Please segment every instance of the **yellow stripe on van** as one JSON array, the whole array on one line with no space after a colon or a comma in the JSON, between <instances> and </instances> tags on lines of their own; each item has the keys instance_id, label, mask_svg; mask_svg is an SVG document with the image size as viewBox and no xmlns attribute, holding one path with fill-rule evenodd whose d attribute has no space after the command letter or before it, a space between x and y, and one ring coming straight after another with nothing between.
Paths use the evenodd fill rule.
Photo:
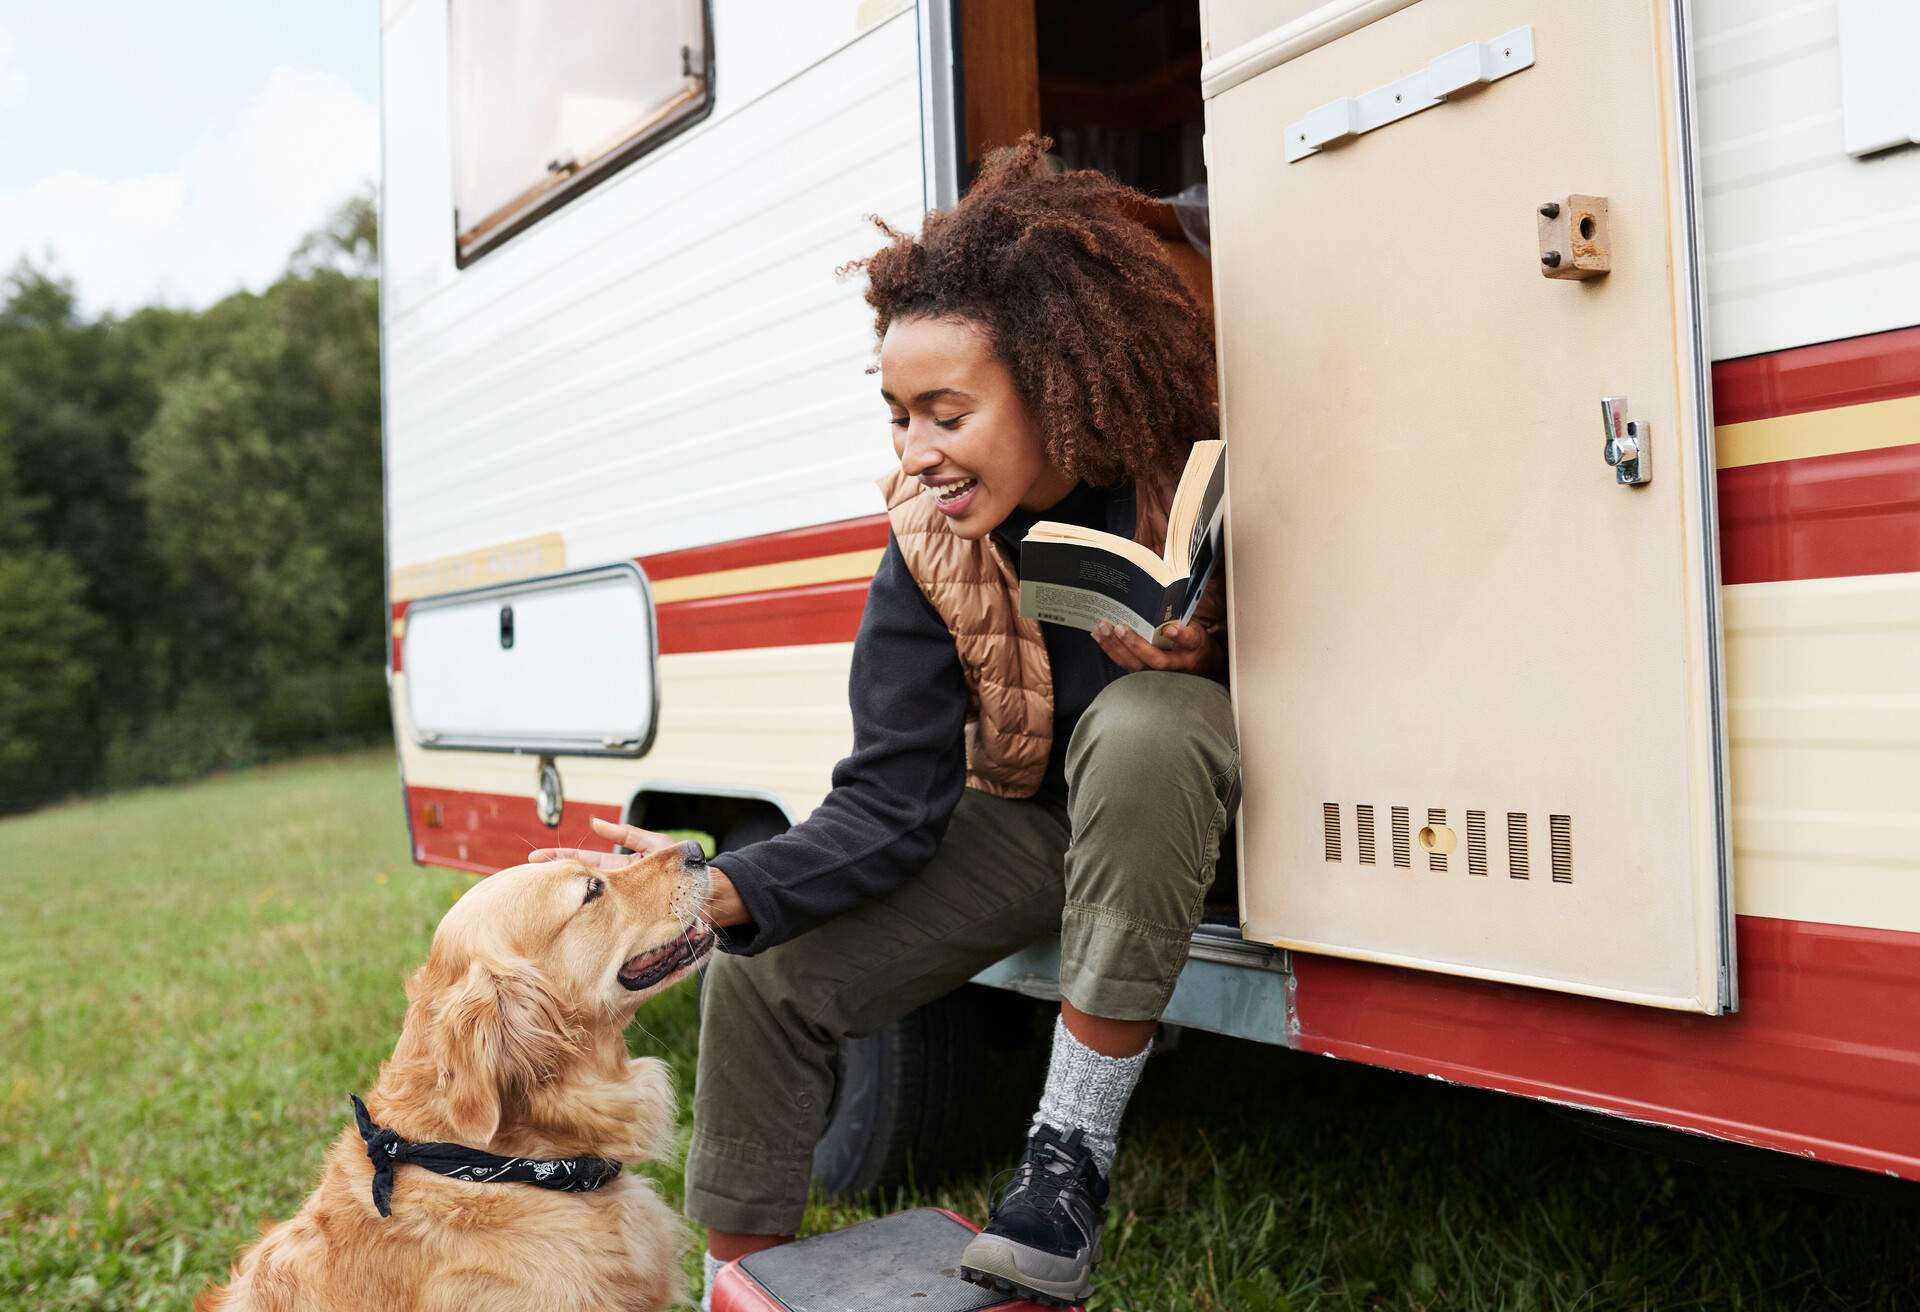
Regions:
<instances>
[{"instance_id":1,"label":"yellow stripe on van","mask_svg":"<svg viewBox=\"0 0 1920 1312\"><path fill-rule=\"evenodd\" d=\"M1717 426L1716 435L1717 467L1724 468L1920 443L1920 395Z\"/></svg>"},{"instance_id":2,"label":"yellow stripe on van","mask_svg":"<svg viewBox=\"0 0 1920 1312\"><path fill-rule=\"evenodd\" d=\"M776 563L727 569L651 582L651 591L656 604L703 599L872 577L885 551L881 547Z\"/></svg>"},{"instance_id":3,"label":"yellow stripe on van","mask_svg":"<svg viewBox=\"0 0 1920 1312\"><path fill-rule=\"evenodd\" d=\"M416 598L527 579L559 572L566 567L566 546L560 533L551 532L394 569L390 584L390 601L396 603Z\"/></svg>"}]
</instances>

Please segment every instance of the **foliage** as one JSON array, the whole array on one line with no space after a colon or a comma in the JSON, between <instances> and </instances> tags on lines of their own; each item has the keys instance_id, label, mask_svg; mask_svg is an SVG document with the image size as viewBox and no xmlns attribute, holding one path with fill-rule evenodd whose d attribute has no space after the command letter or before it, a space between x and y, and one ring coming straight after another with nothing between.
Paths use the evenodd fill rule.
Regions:
<instances>
[{"instance_id":1,"label":"foliage","mask_svg":"<svg viewBox=\"0 0 1920 1312\"><path fill-rule=\"evenodd\" d=\"M290 749L312 744L324 745L363 742L390 732L388 691L382 668L365 662L291 675L277 681L257 710L255 737L264 749Z\"/></svg>"},{"instance_id":2,"label":"foliage","mask_svg":"<svg viewBox=\"0 0 1920 1312\"><path fill-rule=\"evenodd\" d=\"M25 805L72 786L172 779L317 742L382 733L385 718L368 715L363 691L379 677L384 651L376 217L369 195L351 199L296 248L285 275L261 293L240 292L200 312L150 306L127 316L83 317L71 283L25 260L0 285L0 551L33 547L68 562L81 587L64 602L96 617L94 661L73 664L90 688L77 721L62 702L60 731L87 759L7 801ZM290 714L289 679L312 695L347 694L351 705ZM43 756L51 750L52 715L38 719L17 750ZM28 677L10 669L11 649L0 648L0 682ZM253 740L255 725L271 726L268 741Z\"/></svg>"},{"instance_id":3,"label":"foliage","mask_svg":"<svg viewBox=\"0 0 1920 1312\"><path fill-rule=\"evenodd\" d=\"M57 550L30 547L0 551L0 812L16 809L27 801L79 781L90 767L101 623L83 604L84 582L69 558Z\"/></svg>"},{"instance_id":4,"label":"foliage","mask_svg":"<svg viewBox=\"0 0 1920 1312\"><path fill-rule=\"evenodd\" d=\"M423 959L435 922L470 880L410 866L392 755L382 752L233 774L179 788L134 792L0 822L0 888L13 919L0 967L0 1038L12 1070L0 1093L0 1310L184 1309L269 1219L289 1216L314 1184L322 1155L347 1122L346 1093L365 1089L399 1032L404 974ZM1913 1203L1824 1196L1635 1152L1590 1138L1556 1108L1321 1058L1191 1033L1149 1063L1124 1131L1094 1312L1643 1312L1647 1309L1774 1312L1909 1308L1920 1282ZM649 1002L628 1036L635 1052L668 1060L683 1098L679 1152L651 1173L677 1206L698 1035L692 987ZM1010 1165L1019 1137L1010 1130L996 1161L895 1197L809 1207L809 1233L924 1201L981 1217L996 1169ZM1035 1045L1007 1081L1013 1102L1032 1105L1045 1049ZM688 1229L688 1271L697 1278L696 1236Z\"/></svg>"},{"instance_id":5,"label":"foliage","mask_svg":"<svg viewBox=\"0 0 1920 1312\"><path fill-rule=\"evenodd\" d=\"M173 706L140 723L120 726L109 743L104 783L111 788L184 781L216 770L236 768L252 763L256 758L253 719L212 688L190 688Z\"/></svg>"}]
</instances>

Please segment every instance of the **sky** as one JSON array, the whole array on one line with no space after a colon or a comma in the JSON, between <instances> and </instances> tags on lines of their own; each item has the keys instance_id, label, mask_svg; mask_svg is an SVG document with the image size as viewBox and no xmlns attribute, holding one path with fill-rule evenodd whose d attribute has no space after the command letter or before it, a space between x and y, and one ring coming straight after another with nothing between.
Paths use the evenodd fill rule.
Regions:
<instances>
[{"instance_id":1,"label":"sky","mask_svg":"<svg viewBox=\"0 0 1920 1312\"><path fill-rule=\"evenodd\" d=\"M278 277L294 244L355 191L372 184L378 175L378 0L0 0L0 274L27 255L73 280L88 312L126 311L151 302L202 307L241 287L258 290Z\"/></svg>"}]
</instances>

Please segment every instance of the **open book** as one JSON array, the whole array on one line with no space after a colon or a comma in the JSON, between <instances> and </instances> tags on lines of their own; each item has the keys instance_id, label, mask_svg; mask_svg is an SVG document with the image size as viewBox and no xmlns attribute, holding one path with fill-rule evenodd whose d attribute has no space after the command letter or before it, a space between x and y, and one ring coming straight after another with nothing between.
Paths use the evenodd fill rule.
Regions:
<instances>
[{"instance_id":1,"label":"open book","mask_svg":"<svg viewBox=\"0 0 1920 1312\"><path fill-rule=\"evenodd\" d=\"M1103 531L1050 521L1037 522L1022 541L1020 602L1022 616L1090 630L1102 622L1120 623L1160 646L1168 645L1159 636L1164 627L1189 621L1219 558L1225 483L1225 443L1219 439L1194 443L1169 510L1165 552L1159 556L1130 539Z\"/></svg>"}]
</instances>

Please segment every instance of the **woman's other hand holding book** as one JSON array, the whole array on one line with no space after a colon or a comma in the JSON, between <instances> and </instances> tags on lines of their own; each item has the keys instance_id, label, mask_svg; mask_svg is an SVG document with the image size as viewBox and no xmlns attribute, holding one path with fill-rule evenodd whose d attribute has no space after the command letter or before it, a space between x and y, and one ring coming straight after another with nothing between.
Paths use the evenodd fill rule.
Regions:
<instances>
[{"instance_id":1,"label":"woman's other hand holding book","mask_svg":"<svg viewBox=\"0 0 1920 1312\"><path fill-rule=\"evenodd\" d=\"M1149 670L1169 671L1216 677L1224 667L1224 653L1209 633L1198 625L1184 624L1168 625L1160 631L1170 646L1157 647L1129 628L1111 623L1101 623L1091 630L1093 638L1110 660L1127 673Z\"/></svg>"}]
</instances>

